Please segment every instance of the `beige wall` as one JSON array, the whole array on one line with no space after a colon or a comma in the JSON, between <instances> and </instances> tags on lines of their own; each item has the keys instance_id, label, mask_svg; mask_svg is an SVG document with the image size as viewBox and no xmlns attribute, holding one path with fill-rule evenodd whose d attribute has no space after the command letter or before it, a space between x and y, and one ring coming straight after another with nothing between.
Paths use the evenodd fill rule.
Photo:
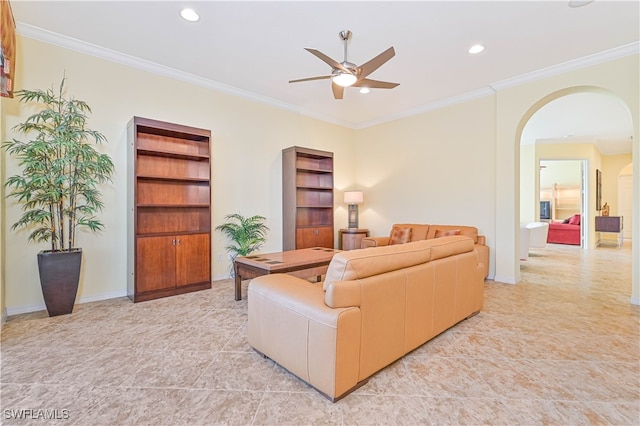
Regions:
<instances>
[{"instance_id":1,"label":"beige wall","mask_svg":"<svg viewBox=\"0 0 640 426\"><path fill-rule=\"evenodd\" d=\"M213 227L228 213L264 214L272 231L264 251L281 249L281 183L280 150L296 144L335 152L337 190L357 188L365 190L365 202L361 207L360 226L370 228L373 234L387 234L392 223L400 221L475 225L486 236L493 255L489 273L501 282L519 282L518 242L519 234L519 137L528 117L545 103L580 86L601 88L618 96L629 106L634 122L634 140L639 140L638 55L508 88L496 87L496 94L361 130L346 129L264 105L24 38L19 38L18 87L47 87L57 83L66 70L71 93L89 103L94 111L91 127L101 130L111 142L103 148L113 156L118 171L113 184L104 189L106 231L102 236L81 235L80 242L85 251L80 301L125 294L126 280L126 124L134 114L213 130ZM34 258L40 247L26 244L26 234L6 231L18 216L19 208L7 202L4 233L7 247L5 280L7 308L13 309L43 306ZM6 101L2 113L7 130L28 114L13 101ZM213 263L214 278L225 276L228 264L216 260L226 242L214 232ZM639 161L634 161L634 208L637 212L640 204ZM336 193L336 229L347 223L340 193ZM633 301L640 303L638 265L633 266ZM640 230L640 214L634 217L634 239ZM15 164L6 161L6 173L16 173ZM637 142L634 146L634 159L640 154ZM638 247L633 247L635 259L639 257Z\"/></svg>"},{"instance_id":2,"label":"beige wall","mask_svg":"<svg viewBox=\"0 0 640 426\"><path fill-rule=\"evenodd\" d=\"M365 189L365 202L360 218L360 226L369 228L373 235L388 235L393 223L455 224L476 226L485 237L493 253L495 229L495 120L494 96L487 96L482 98L369 128L358 131L356 159L358 184ZM493 277L493 268L491 264L489 275Z\"/></svg>"},{"instance_id":3,"label":"beige wall","mask_svg":"<svg viewBox=\"0 0 640 426\"><path fill-rule=\"evenodd\" d=\"M18 41L17 88L47 88L58 84L64 73L67 77L68 94L88 102L93 111L89 126L104 133L109 142L100 149L112 155L116 168L114 182L102 188L105 208L101 216L107 230L100 235L81 233L78 244L85 251L78 300L83 301L126 295L126 148L126 124L134 115L210 129L213 140L212 186L213 226L220 224L224 215L235 212L247 215L260 214L268 218L267 224L271 229L263 251L281 251L281 149L296 145L332 151L335 155L336 187L346 186L354 181L353 160L354 154L352 130L244 99L149 73L19 36ZM7 247L5 272L6 304L10 314L43 306L37 268L36 253L47 245L27 244L27 232L11 232L7 229L17 220L21 210L12 200L5 202L6 223L3 231ZM213 233L213 276L218 279L229 275L224 247L228 243L218 231ZM15 100L5 100L3 107L3 124L7 130L25 119L29 111ZM13 160L7 160L6 173L11 175L19 172ZM346 213L340 207L336 211L336 223L346 220ZM218 263L219 253L224 260ZM336 206L342 204L336 197Z\"/></svg>"},{"instance_id":4,"label":"beige wall","mask_svg":"<svg viewBox=\"0 0 640 426\"><path fill-rule=\"evenodd\" d=\"M602 203L608 202L610 209L610 215L614 216L619 214L618 205L619 207L618 194L618 179L621 172L624 168L632 163L632 154L619 154L621 155L602 156Z\"/></svg>"},{"instance_id":5,"label":"beige wall","mask_svg":"<svg viewBox=\"0 0 640 426\"><path fill-rule=\"evenodd\" d=\"M536 163L535 146L533 143L528 145L521 145L520 150L520 225L538 221L539 215L539 208L537 205L538 198L535 194L539 194L539 182L537 178L538 174L538 164Z\"/></svg>"}]
</instances>

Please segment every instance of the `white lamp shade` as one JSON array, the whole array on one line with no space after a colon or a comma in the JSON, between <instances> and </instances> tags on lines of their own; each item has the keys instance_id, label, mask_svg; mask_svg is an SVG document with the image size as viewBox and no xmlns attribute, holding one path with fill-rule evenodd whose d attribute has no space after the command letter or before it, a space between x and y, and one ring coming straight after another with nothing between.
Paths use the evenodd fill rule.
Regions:
<instances>
[{"instance_id":1,"label":"white lamp shade","mask_svg":"<svg viewBox=\"0 0 640 426\"><path fill-rule=\"evenodd\" d=\"M363 202L363 192L361 191L345 191L344 194L344 203L349 204L359 204Z\"/></svg>"}]
</instances>

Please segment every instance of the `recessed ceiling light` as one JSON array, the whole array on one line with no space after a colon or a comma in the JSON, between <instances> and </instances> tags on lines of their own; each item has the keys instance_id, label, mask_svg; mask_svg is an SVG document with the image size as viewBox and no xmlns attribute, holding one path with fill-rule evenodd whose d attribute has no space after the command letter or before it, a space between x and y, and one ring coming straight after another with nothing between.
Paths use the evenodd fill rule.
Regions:
<instances>
[{"instance_id":1,"label":"recessed ceiling light","mask_svg":"<svg viewBox=\"0 0 640 426\"><path fill-rule=\"evenodd\" d=\"M593 2L595 0L570 0L568 3L569 7L573 8L577 8L585 6Z\"/></svg>"},{"instance_id":2,"label":"recessed ceiling light","mask_svg":"<svg viewBox=\"0 0 640 426\"><path fill-rule=\"evenodd\" d=\"M183 19L184 19L191 22L195 22L199 20L200 18L199 16L194 10L189 8L184 8L180 13Z\"/></svg>"},{"instance_id":3,"label":"recessed ceiling light","mask_svg":"<svg viewBox=\"0 0 640 426\"><path fill-rule=\"evenodd\" d=\"M485 48L483 45L477 44L475 45L474 45L467 51L471 54L477 54L482 52Z\"/></svg>"},{"instance_id":4,"label":"recessed ceiling light","mask_svg":"<svg viewBox=\"0 0 640 426\"><path fill-rule=\"evenodd\" d=\"M366 87L364 87L360 89L360 93L365 94L369 93L370 91L370 89Z\"/></svg>"}]
</instances>

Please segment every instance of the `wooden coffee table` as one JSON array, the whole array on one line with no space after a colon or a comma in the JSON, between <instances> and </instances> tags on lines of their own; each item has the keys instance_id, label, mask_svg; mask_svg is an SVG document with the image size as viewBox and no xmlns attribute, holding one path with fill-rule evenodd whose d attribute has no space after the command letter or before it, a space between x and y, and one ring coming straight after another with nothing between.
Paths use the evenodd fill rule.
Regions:
<instances>
[{"instance_id":1,"label":"wooden coffee table","mask_svg":"<svg viewBox=\"0 0 640 426\"><path fill-rule=\"evenodd\" d=\"M325 274L329 264L334 254L341 251L336 249L318 247L304 249L287 251L283 252L237 257L234 262L235 278L235 300L241 300L241 281L264 275L278 273L285 273L303 278L316 276L319 282L321 275Z\"/></svg>"}]
</instances>

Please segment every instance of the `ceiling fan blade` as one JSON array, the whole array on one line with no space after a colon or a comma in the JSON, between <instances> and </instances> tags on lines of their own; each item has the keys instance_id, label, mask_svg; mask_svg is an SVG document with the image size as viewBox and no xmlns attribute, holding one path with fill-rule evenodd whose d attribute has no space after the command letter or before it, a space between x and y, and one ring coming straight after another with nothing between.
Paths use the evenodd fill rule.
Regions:
<instances>
[{"instance_id":1,"label":"ceiling fan blade","mask_svg":"<svg viewBox=\"0 0 640 426\"><path fill-rule=\"evenodd\" d=\"M344 87L336 84L337 83L332 82L332 88L333 94L335 99L343 99Z\"/></svg>"},{"instance_id":2,"label":"ceiling fan blade","mask_svg":"<svg viewBox=\"0 0 640 426\"><path fill-rule=\"evenodd\" d=\"M387 82L374 80L364 78L359 80L351 86L354 87L366 87L370 88L391 89L396 87L400 84L398 83Z\"/></svg>"},{"instance_id":3,"label":"ceiling fan blade","mask_svg":"<svg viewBox=\"0 0 640 426\"><path fill-rule=\"evenodd\" d=\"M289 83L294 83L298 82L311 81L315 80L328 79L334 77L331 75L327 75L325 76L319 76L307 78L292 80L289 81Z\"/></svg>"},{"instance_id":4,"label":"ceiling fan blade","mask_svg":"<svg viewBox=\"0 0 640 426\"><path fill-rule=\"evenodd\" d=\"M332 67L332 68L341 70L348 73L352 73L348 69L338 62L319 51L315 49L309 48L305 48L305 50L306 50L314 55Z\"/></svg>"},{"instance_id":5,"label":"ceiling fan blade","mask_svg":"<svg viewBox=\"0 0 640 426\"><path fill-rule=\"evenodd\" d=\"M367 76L377 69L386 62L394 56L395 56L395 52L393 47L389 48L380 54L364 64L362 66L358 67L359 71L359 77L363 78Z\"/></svg>"}]
</instances>

